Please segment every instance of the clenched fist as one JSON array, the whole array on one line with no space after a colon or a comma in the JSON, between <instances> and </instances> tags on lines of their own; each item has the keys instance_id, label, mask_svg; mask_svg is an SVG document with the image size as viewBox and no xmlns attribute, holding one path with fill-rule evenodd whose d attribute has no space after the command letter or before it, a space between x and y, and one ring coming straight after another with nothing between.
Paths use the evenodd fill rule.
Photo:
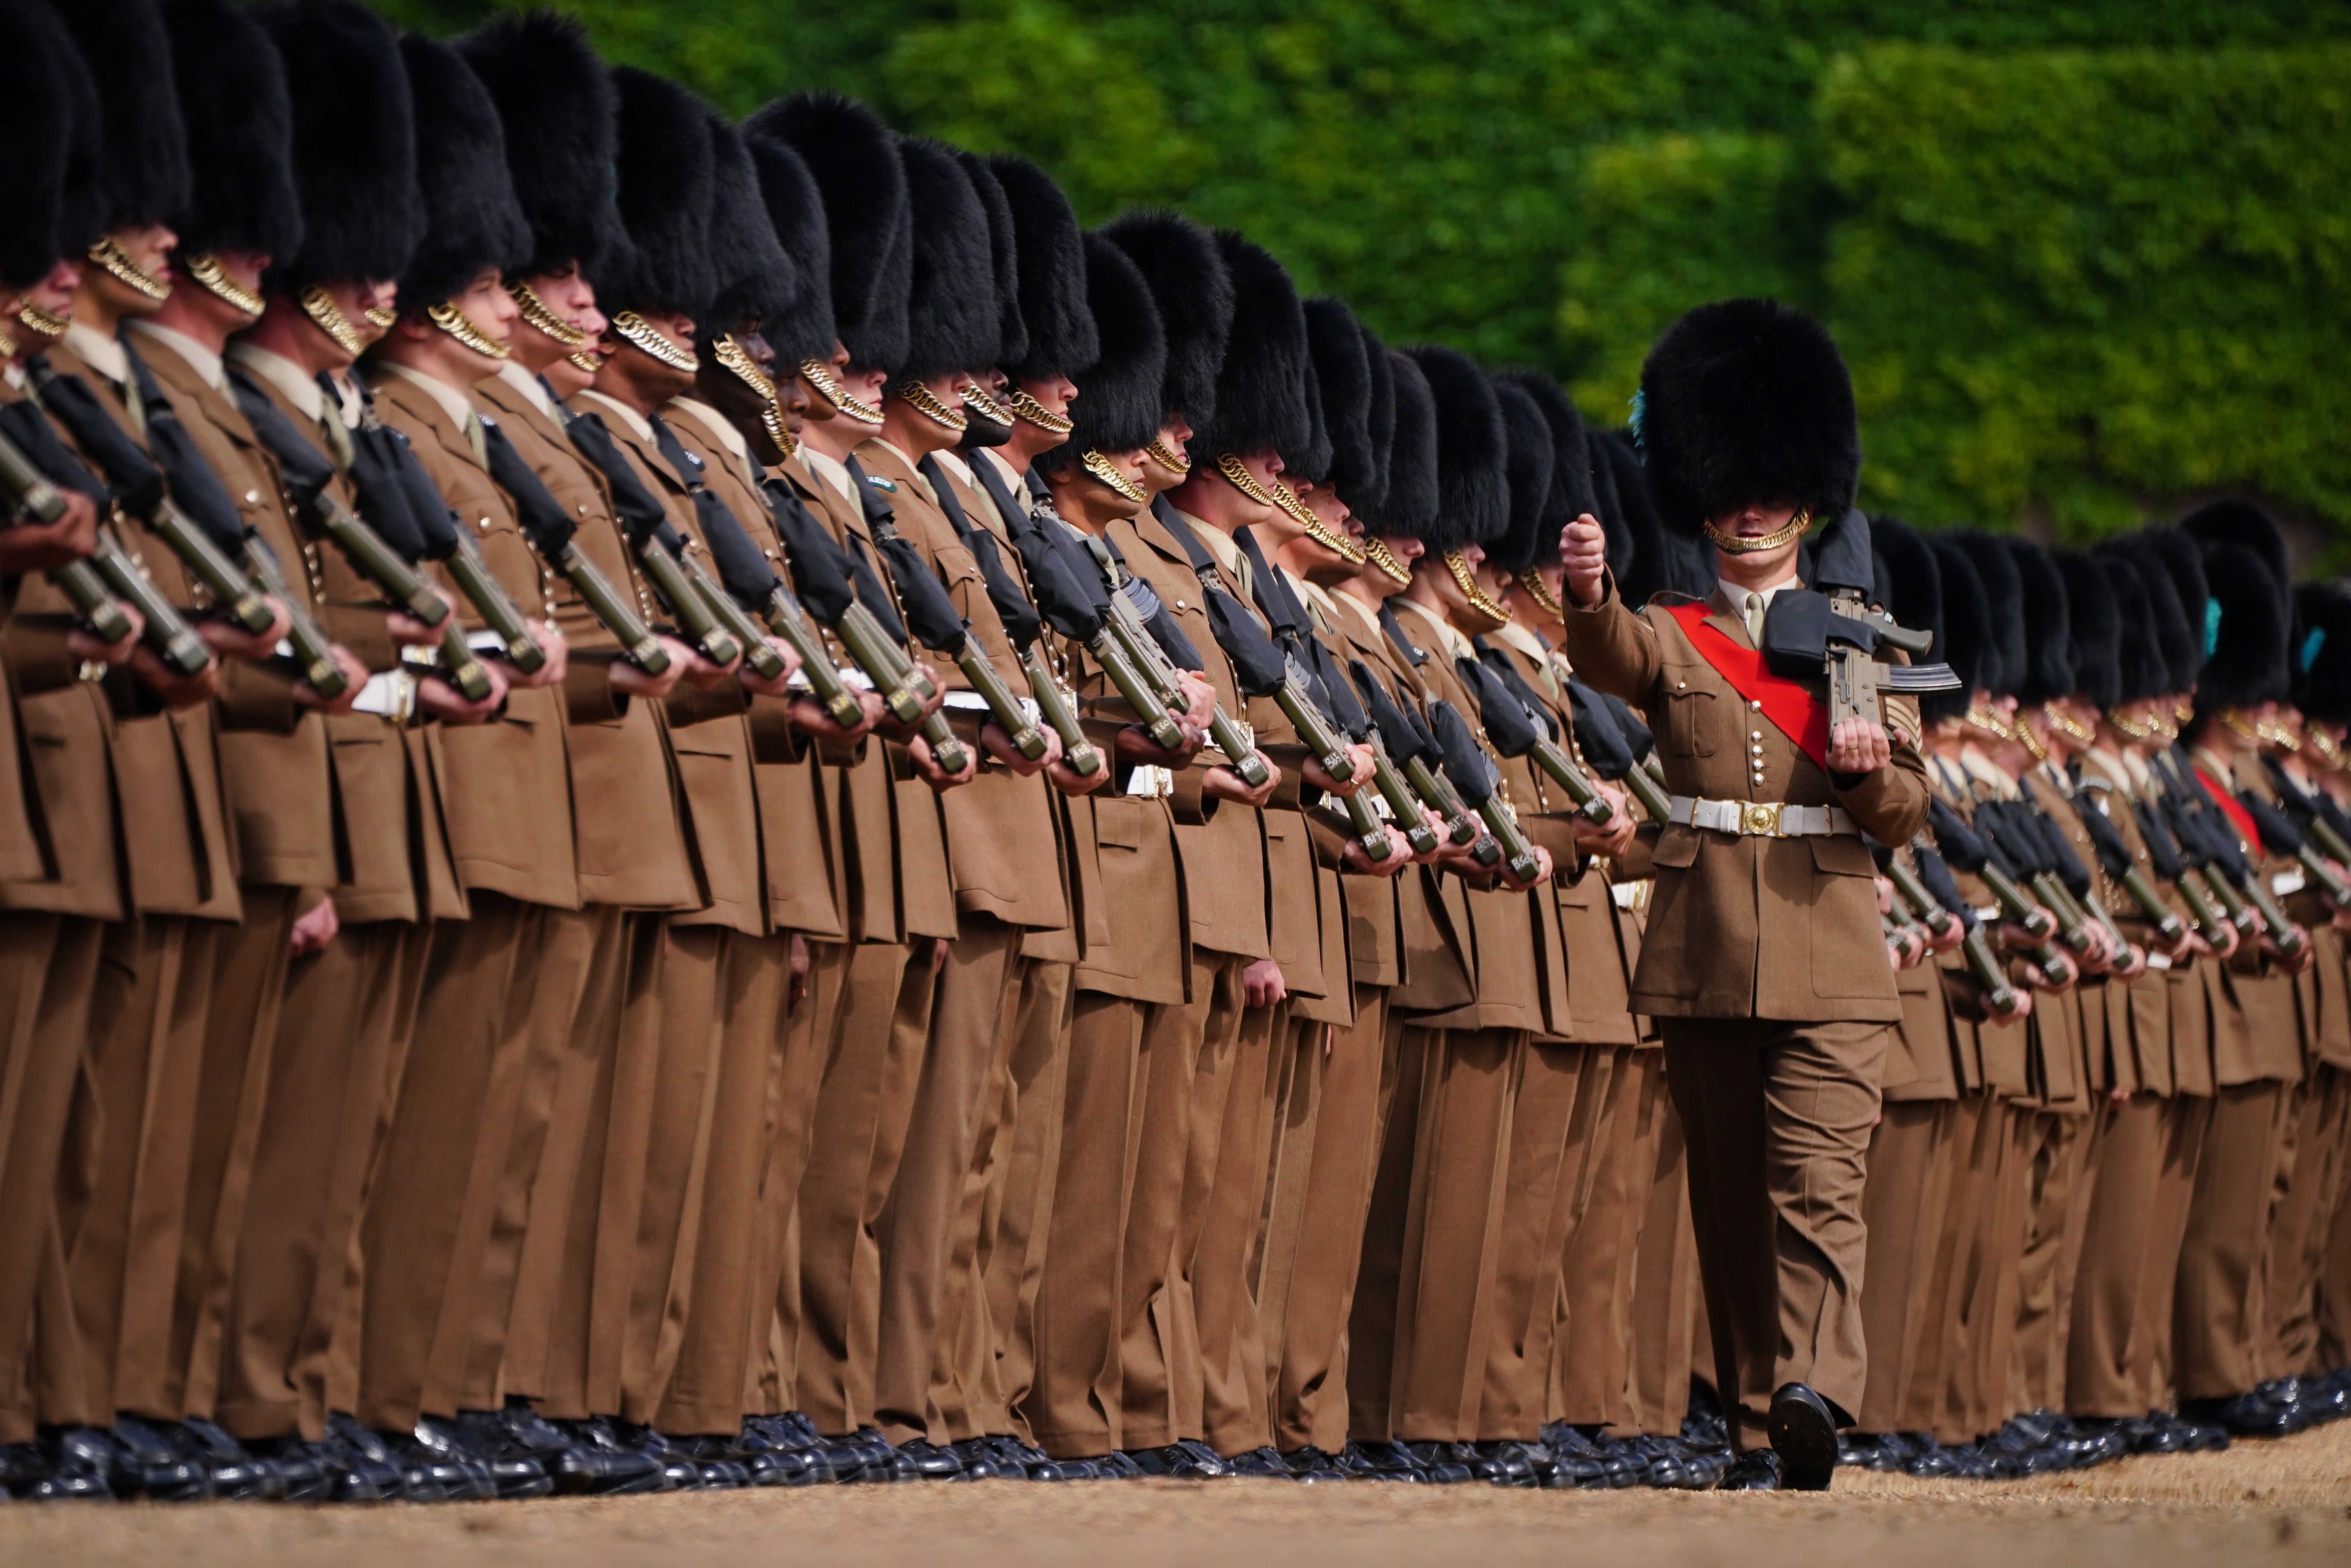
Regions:
<instances>
[{"instance_id":1,"label":"clenched fist","mask_svg":"<svg viewBox=\"0 0 2351 1568\"><path fill-rule=\"evenodd\" d=\"M1595 605L1603 596L1603 580L1606 568L1606 539L1601 524L1588 512L1577 517L1562 530L1560 545L1567 591L1578 604Z\"/></svg>"}]
</instances>

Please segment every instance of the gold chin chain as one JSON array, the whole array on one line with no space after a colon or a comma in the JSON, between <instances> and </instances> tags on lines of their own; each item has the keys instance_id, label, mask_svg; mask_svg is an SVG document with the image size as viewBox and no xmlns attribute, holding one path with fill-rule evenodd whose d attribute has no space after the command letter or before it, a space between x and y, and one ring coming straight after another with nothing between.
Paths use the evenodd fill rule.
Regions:
<instances>
[{"instance_id":1,"label":"gold chin chain","mask_svg":"<svg viewBox=\"0 0 2351 1568\"><path fill-rule=\"evenodd\" d=\"M2339 769L2343 764L2342 750L2333 736L2321 727L2313 724L2306 727L2304 736L2304 743L2329 770Z\"/></svg>"},{"instance_id":2,"label":"gold chin chain","mask_svg":"<svg viewBox=\"0 0 2351 1568\"><path fill-rule=\"evenodd\" d=\"M833 376L825 362L814 358L801 362L799 371L811 386L843 415L862 424L878 425L883 421L881 410L854 398Z\"/></svg>"},{"instance_id":3,"label":"gold chin chain","mask_svg":"<svg viewBox=\"0 0 2351 1568\"><path fill-rule=\"evenodd\" d=\"M2038 762L2044 763L2049 760L2048 752L2029 723L2021 718L2011 730L2011 737L2019 743Z\"/></svg>"},{"instance_id":4,"label":"gold chin chain","mask_svg":"<svg viewBox=\"0 0 2351 1568\"><path fill-rule=\"evenodd\" d=\"M691 349L680 346L634 312L621 311L611 318L612 327L622 338L662 364L688 374L699 372L699 359Z\"/></svg>"},{"instance_id":5,"label":"gold chin chain","mask_svg":"<svg viewBox=\"0 0 2351 1568\"><path fill-rule=\"evenodd\" d=\"M1445 552L1443 561L1453 579L1473 609L1499 624L1510 622L1514 618L1510 606L1493 598L1478 581L1459 548Z\"/></svg>"},{"instance_id":6,"label":"gold chin chain","mask_svg":"<svg viewBox=\"0 0 2351 1568\"><path fill-rule=\"evenodd\" d=\"M947 430L960 433L968 428L969 419L958 410L950 409L923 383L911 380L899 385L893 391L896 396L935 423Z\"/></svg>"},{"instance_id":7,"label":"gold chin chain","mask_svg":"<svg viewBox=\"0 0 2351 1568\"><path fill-rule=\"evenodd\" d=\"M2004 741L2015 738L2016 732L1990 709L1979 705L1971 704L1964 716L1963 722Z\"/></svg>"},{"instance_id":8,"label":"gold chin chain","mask_svg":"<svg viewBox=\"0 0 2351 1568\"><path fill-rule=\"evenodd\" d=\"M43 337L53 339L62 337L72 322L69 314L52 313L30 302L25 302L17 311L17 319L33 333Z\"/></svg>"},{"instance_id":9,"label":"gold chin chain","mask_svg":"<svg viewBox=\"0 0 2351 1568\"><path fill-rule=\"evenodd\" d=\"M1767 535L1748 538L1724 534L1708 520L1702 524L1702 531L1710 543L1720 551L1733 555L1755 554L1778 549L1799 539L1810 528L1813 519L1809 510L1799 510L1785 526Z\"/></svg>"},{"instance_id":10,"label":"gold chin chain","mask_svg":"<svg viewBox=\"0 0 2351 1568\"><path fill-rule=\"evenodd\" d=\"M1517 579L1518 584L1544 613L1564 622L1564 607L1562 602L1552 593L1539 571L1531 567L1519 573Z\"/></svg>"},{"instance_id":11,"label":"gold chin chain","mask_svg":"<svg viewBox=\"0 0 2351 1568\"><path fill-rule=\"evenodd\" d=\"M1010 410L996 402L987 390L975 382L964 389L963 399L967 415L976 415L984 421L1008 428L1017 417Z\"/></svg>"},{"instance_id":12,"label":"gold chin chain","mask_svg":"<svg viewBox=\"0 0 2351 1568\"><path fill-rule=\"evenodd\" d=\"M1410 586L1411 573L1395 556L1384 539L1367 535L1361 547L1369 562L1399 587Z\"/></svg>"},{"instance_id":13,"label":"gold chin chain","mask_svg":"<svg viewBox=\"0 0 2351 1568\"><path fill-rule=\"evenodd\" d=\"M257 319L266 310L266 301L259 294L246 288L228 275L214 254L204 253L183 258L183 269L202 286L242 313Z\"/></svg>"},{"instance_id":14,"label":"gold chin chain","mask_svg":"<svg viewBox=\"0 0 2351 1568\"><path fill-rule=\"evenodd\" d=\"M592 377L600 372L602 362L591 346L565 356L566 360L583 372Z\"/></svg>"},{"instance_id":15,"label":"gold chin chain","mask_svg":"<svg viewBox=\"0 0 2351 1568\"><path fill-rule=\"evenodd\" d=\"M789 458L797 454L798 443L786 424L778 400L774 382L731 334L718 339L713 350L717 363L761 398L760 419L762 426L783 457Z\"/></svg>"},{"instance_id":16,"label":"gold chin chain","mask_svg":"<svg viewBox=\"0 0 2351 1568\"><path fill-rule=\"evenodd\" d=\"M2259 738L2290 752L2299 753L2303 742L2283 722L2273 719L2256 722L2254 728Z\"/></svg>"},{"instance_id":17,"label":"gold chin chain","mask_svg":"<svg viewBox=\"0 0 2351 1568\"><path fill-rule=\"evenodd\" d=\"M2248 723L2241 711L2233 707L2222 708L2215 716L2222 725L2248 744L2258 744L2262 738L2257 726Z\"/></svg>"},{"instance_id":18,"label":"gold chin chain","mask_svg":"<svg viewBox=\"0 0 2351 1568\"><path fill-rule=\"evenodd\" d=\"M1234 454L1227 453L1219 456L1217 462L1217 471L1248 499L1259 505L1278 510L1281 508L1280 500L1249 472L1240 458Z\"/></svg>"},{"instance_id":19,"label":"gold chin chain","mask_svg":"<svg viewBox=\"0 0 2351 1568\"><path fill-rule=\"evenodd\" d=\"M16 357L21 347L16 338L4 327L0 327L0 358L13 358Z\"/></svg>"},{"instance_id":20,"label":"gold chin chain","mask_svg":"<svg viewBox=\"0 0 2351 1568\"><path fill-rule=\"evenodd\" d=\"M1179 476L1188 474L1190 465L1187 460L1178 456L1161 440L1155 438L1143 449L1146 456L1165 466Z\"/></svg>"},{"instance_id":21,"label":"gold chin chain","mask_svg":"<svg viewBox=\"0 0 2351 1568\"><path fill-rule=\"evenodd\" d=\"M1008 400L1011 411L1019 418L1050 433L1066 435L1073 430L1073 422L1066 417L1051 412L1023 389L1015 387L1009 389Z\"/></svg>"},{"instance_id":22,"label":"gold chin chain","mask_svg":"<svg viewBox=\"0 0 2351 1568\"><path fill-rule=\"evenodd\" d=\"M123 284L150 299L161 302L169 296L171 286L149 274L133 260L110 234L102 236L89 246L86 254L88 258Z\"/></svg>"},{"instance_id":23,"label":"gold chin chain","mask_svg":"<svg viewBox=\"0 0 2351 1568\"><path fill-rule=\"evenodd\" d=\"M2083 726L2063 711L2054 701L2043 704L2042 712L2050 724L2081 746L2089 746L2095 740L2095 733Z\"/></svg>"},{"instance_id":24,"label":"gold chin chain","mask_svg":"<svg viewBox=\"0 0 2351 1568\"><path fill-rule=\"evenodd\" d=\"M1148 494L1142 486L1128 478L1098 452L1090 448L1081 457L1081 463L1087 472L1132 504L1140 504L1148 500Z\"/></svg>"},{"instance_id":25,"label":"gold chin chain","mask_svg":"<svg viewBox=\"0 0 2351 1568\"><path fill-rule=\"evenodd\" d=\"M588 342L588 333L557 316L524 280L508 280L505 286L519 308L524 321L568 349L577 349Z\"/></svg>"},{"instance_id":26,"label":"gold chin chain","mask_svg":"<svg viewBox=\"0 0 2351 1568\"><path fill-rule=\"evenodd\" d=\"M399 319L398 308L386 305L374 305L366 307L361 314L381 331L388 331Z\"/></svg>"},{"instance_id":27,"label":"gold chin chain","mask_svg":"<svg viewBox=\"0 0 2351 1568\"><path fill-rule=\"evenodd\" d=\"M2121 708L2108 709L2105 714L2106 722L2127 739L2135 742L2146 740L2153 732L2151 727L2128 717Z\"/></svg>"},{"instance_id":28,"label":"gold chin chain","mask_svg":"<svg viewBox=\"0 0 2351 1568\"><path fill-rule=\"evenodd\" d=\"M366 346L350 318L322 286L313 285L300 293L298 303L308 317L344 352L356 359Z\"/></svg>"},{"instance_id":29,"label":"gold chin chain","mask_svg":"<svg viewBox=\"0 0 2351 1568\"><path fill-rule=\"evenodd\" d=\"M1299 524L1310 539L1353 566L1362 566L1366 558L1364 551L1307 506L1288 485L1278 481L1271 489L1276 503L1291 520Z\"/></svg>"},{"instance_id":30,"label":"gold chin chain","mask_svg":"<svg viewBox=\"0 0 2351 1568\"><path fill-rule=\"evenodd\" d=\"M510 354L509 347L491 337L475 323L453 303L444 302L429 307L426 313L433 324L471 349L495 360L505 360Z\"/></svg>"}]
</instances>

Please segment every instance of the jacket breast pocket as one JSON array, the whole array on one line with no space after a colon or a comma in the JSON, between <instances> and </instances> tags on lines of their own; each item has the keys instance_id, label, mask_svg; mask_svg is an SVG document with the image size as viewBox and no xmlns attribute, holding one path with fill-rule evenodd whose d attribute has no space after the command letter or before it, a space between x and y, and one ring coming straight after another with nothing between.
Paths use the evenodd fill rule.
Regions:
<instances>
[{"instance_id":1,"label":"jacket breast pocket","mask_svg":"<svg viewBox=\"0 0 2351 1568\"><path fill-rule=\"evenodd\" d=\"M1665 755L1704 758L1714 754L1717 748L1715 732L1723 707L1713 691L1676 689L1669 684L1662 693L1656 714L1656 738Z\"/></svg>"}]
</instances>

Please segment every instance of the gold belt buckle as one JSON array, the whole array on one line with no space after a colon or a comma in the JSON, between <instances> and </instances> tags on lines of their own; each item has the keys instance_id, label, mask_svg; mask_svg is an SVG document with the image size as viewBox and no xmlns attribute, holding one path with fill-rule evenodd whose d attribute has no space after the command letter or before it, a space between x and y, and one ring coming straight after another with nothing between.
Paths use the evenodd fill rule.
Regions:
<instances>
[{"instance_id":1,"label":"gold belt buckle","mask_svg":"<svg viewBox=\"0 0 2351 1568\"><path fill-rule=\"evenodd\" d=\"M1757 836L1782 836L1782 808L1779 805L1750 802L1742 806L1742 826L1748 834Z\"/></svg>"}]
</instances>

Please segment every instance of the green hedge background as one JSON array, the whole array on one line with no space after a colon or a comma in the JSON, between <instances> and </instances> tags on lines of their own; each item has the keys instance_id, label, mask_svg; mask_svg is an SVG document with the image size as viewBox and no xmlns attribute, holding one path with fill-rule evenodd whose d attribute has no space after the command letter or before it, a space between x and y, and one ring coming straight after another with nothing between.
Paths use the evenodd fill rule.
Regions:
<instances>
[{"instance_id":1,"label":"green hedge background","mask_svg":"<svg viewBox=\"0 0 2351 1568\"><path fill-rule=\"evenodd\" d=\"M2301 522L2304 546L2351 559L2351 8L2327 0L874 0L839 8L753 0L567 0L610 57L673 74L738 113L789 88L831 86L872 99L901 127L1035 157L1065 183L1089 223L1136 203L1166 203L1267 243L1311 289L1342 293L1390 340L1443 339L1494 363L1538 364L1562 378L1589 418L1620 423L1647 343L1681 309L1728 294L1771 293L1823 313L1852 360L1862 406L1865 503L1928 524L2017 524L2069 539L2116 530L2220 489L2256 493ZM490 14L479 0L381 0L394 18L445 36Z\"/></svg>"}]
</instances>

